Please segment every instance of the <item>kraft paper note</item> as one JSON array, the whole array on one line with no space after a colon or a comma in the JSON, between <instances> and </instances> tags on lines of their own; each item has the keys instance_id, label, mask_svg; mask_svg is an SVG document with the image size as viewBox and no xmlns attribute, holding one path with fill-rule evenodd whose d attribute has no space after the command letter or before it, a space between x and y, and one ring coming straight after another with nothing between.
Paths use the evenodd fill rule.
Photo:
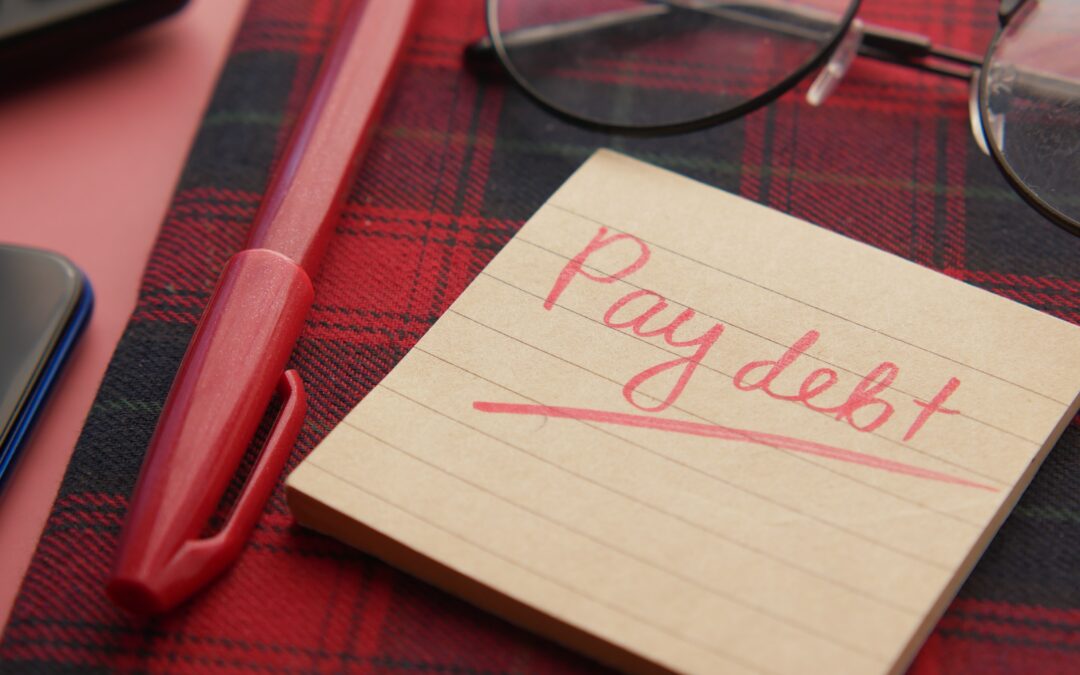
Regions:
<instances>
[{"instance_id":1,"label":"kraft paper note","mask_svg":"<svg viewBox=\"0 0 1080 675\"><path fill-rule=\"evenodd\" d=\"M350 543L495 613L623 669L702 673L883 673L903 670L1076 410L1080 377L1080 328L749 201L612 152L600 151L585 163L526 224L390 374L327 437L287 480L290 505L299 522Z\"/></svg>"}]
</instances>

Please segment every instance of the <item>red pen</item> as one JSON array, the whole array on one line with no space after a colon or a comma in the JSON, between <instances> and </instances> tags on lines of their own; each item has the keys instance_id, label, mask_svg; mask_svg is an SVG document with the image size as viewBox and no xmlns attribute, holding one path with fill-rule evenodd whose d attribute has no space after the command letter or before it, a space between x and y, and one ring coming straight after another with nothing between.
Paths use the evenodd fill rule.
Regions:
<instances>
[{"instance_id":1,"label":"red pen","mask_svg":"<svg viewBox=\"0 0 1080 675\"><path fill-rule=\"evenodd\" d=\"M393 75L414 13L415 0L355 0L345 16L257 215L247 245L228 261L185 355L159 419L133 495L107 591L114 603L136 614L157 614L176 606L221 573L240 552L291 451L307 409L299 373L284 370L313 299L313 279ZM201 535L233 476L276 389L284 401L271 432L225 524L215 535Z\"/></svg>"}]
</instances>

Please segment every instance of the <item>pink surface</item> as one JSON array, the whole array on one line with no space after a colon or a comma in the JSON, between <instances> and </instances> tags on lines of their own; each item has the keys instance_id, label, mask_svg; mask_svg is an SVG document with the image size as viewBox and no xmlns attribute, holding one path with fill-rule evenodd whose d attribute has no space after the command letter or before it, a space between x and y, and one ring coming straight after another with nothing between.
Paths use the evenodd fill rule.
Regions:
<instances>
[{"instance_id":1,"label":"pink surface","mask_svg":"<svg viewBox=\"0 0 1080 675\"><path fill-rule=\"evenodd\" d=\"M0 241L41 247L64 253L85 271L95 289L96 305L91 322L0 499L0 627L4 626L82 425L109 360L134 305L141 273L192 139L241 14L244 0L192 0L190 6L171 19L111 46L75 71L0 96Z\"/></svg>"}]
</instances>

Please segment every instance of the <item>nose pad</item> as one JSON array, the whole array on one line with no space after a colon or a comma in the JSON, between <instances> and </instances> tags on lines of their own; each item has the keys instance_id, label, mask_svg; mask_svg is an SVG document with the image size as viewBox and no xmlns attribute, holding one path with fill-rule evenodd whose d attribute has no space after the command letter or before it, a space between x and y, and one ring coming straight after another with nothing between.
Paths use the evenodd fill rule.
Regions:
<instances>
[{"instance_id":1,"label":"nose pad","mask_svg":"<svg viewBox=\"0 0 1080 675\"><path fill-rule=\"evenodd\" d=\"M971 129L975 142L984 155L990 156L989 143L997 143L999 147L1004 147L1005 115L988 111L988 120L991 126L989 130L984 128L981 113L979 95L980 69L976 68L973 72L969 88L969 120Z\"/></svg>"},{"instance_id":2,"label":"nose pad","mask_svg":"<svg viewBox=\"0 0 1080 675\"><path fill-rule=\"evenodd\" d=\"M821 105L835 89L846 74L854 60L863 41L864 23L856 17L851 23L847 31L834 51L826 65L822 68L807 91L806 98L810 105L817 106Z\"/></svg>"}]
</instances>

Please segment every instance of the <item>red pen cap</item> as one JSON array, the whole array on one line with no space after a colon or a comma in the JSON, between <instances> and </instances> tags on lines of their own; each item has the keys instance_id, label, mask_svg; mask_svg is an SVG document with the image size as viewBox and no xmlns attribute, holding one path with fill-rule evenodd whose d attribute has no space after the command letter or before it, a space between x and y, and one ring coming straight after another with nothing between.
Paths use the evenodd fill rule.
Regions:
<instances>
[{"instance_id":1,"label":"red pen cap","mask_svg":"<svg viewBox=\"0 0 1080 675\"><path fill-rule=\"evenodd\" d=\"M312 283L302 268L284 255L263 249L238 252L228 263L187 352L161 414L131 504L107 592L116 604L136 614L151 614L170 609L221 572L239 552L274 486L292 449L307 407L299 374L284 369L313 297ZM208 538L202 536L268 406L276 389L284 401L271 433L222 529Z\"/></svg>"}]
</instances>

